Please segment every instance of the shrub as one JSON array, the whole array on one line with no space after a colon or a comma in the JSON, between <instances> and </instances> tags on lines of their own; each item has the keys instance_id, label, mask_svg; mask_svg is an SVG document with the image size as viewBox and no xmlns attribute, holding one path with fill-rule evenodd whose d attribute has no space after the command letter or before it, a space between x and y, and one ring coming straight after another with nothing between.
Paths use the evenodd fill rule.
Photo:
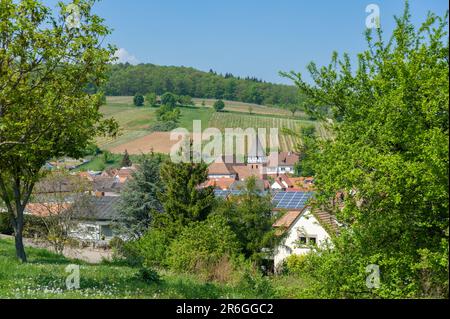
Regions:
<instances>
[{"instance_id":1,"label":"shrub","mask_svg":"<svg viewBox=\"0 0 450 319\"><path fill-rule=\"evenodd\" d=\"M140 94L136 94L133 99L133 101L134 105L139 107L144 105L144 96Z\"/></svg>"},{"instance_id":2,"label":"shrub","mask_svg":"<svg viewBox=\"0 0 450 319\"><path fill-rule=\"evenodd\" d=\"M209 216L205 221L193 223L183 229L181 233L171 244L169 250L167 260L171 270L195 273L211 277L220 261L225 256L235 256L238 252L238 244L236 236L229 227L223 217L217 215Z\"/></svg>"},{"instance_id":3,"label":"shrub","mask_svg":"<svg viewBox=\"0 0 450 319\"><path fill-rule=\"evenodd\" d=\"M145 101L147 105L152 107L156 105L157 103L157 95L154 93L147 93L147 95L145 97Z\"/></svg>"},{"instance_id":4,"label":"shrub","mask_svg":"<svg viewBox=\"0 0 450 319\"><path fill-rule=\"evenodd\" d=\"M195 104L190 96L181 95L183 96L179 96L178 99L179 104L186 106L194 106Z\"/></svg>"},{"instance_id":5,"label":"shrub","mask_svg":"<svg viewBox=\"0 0 450 319\"><path fill-rule=\"evenodd\" d=\"M166 132L171 131L179 126L177 124L175 121L167 121L165 122L158 122L152 125L150 129L153 132Z\"/></svg>"},{"instance_id":6,"label":"shrub","mask_svg":"<svg viewBox=\"0 0 450 319\"><path fill-rule=\"evenodd\" d=\"M222 111L225 107L225 105L223 101L221 100L219 100L215 102L213 106L216 112L218 112Z\"/></svg>"},{"instance_id":7,"label":"shrub","mask_svg":"<svg viewBox=\"0 0 450 319\"><path fill-rule=\"evenodd\" d=\"M161 281L161 279L159 275L155 270L150 267L144 266L143 266L139 269L138 274L138 278L148 284L155 283L157 283Z\"/></svg>"},{"instance_id":8,"label":"shrub","mask_svg":"<svg viewBox=\"0 0 450 319\"><path fill-rule=\"evenodd\" d=\"M33 237L41 238L47 236L47 230L44 222L42 218L32 215L25 215L24 218L24 223L23 236L29 238L35 238Z\"/></svg>"},{"instance_id":9,"label":"shrub","mask_svg":"<svg viewBox=\"0 0 450 319\"><path fill-rule=\"evenodd\" d=\"M235 265L235 269L239 269L238 276L238 283L237 285L238 289L244 292L244 298L251 298L255 295L265 299L273 298L275 293L271 284L268 278L261 273L255 263L240 256L239 258L235 259L234 263Z\"/></svg>"},{"instance_id":10,"label":"shrub","mask_svg":"<svg viewBox=\"0 0 450 319\"><path fill-rule=\"evenodd\" d=\"M9 217L7 213L0 213L0 234L11 235L15 232L14 231Z\"/></svg>"},{"instance_id":11,"label":"shrub","mask_svg":"<svg viewBox=\"0 0 450 319\"><path fill-rule=\"evenodd\" d=\"M164 105L168 106L172 108L174 108L176 105L178 99L177 96L169 92L167 92L161 96L161 104Z\"/></svg>"},{"instance_id":12,"label":"shrub","mask_svg":"<svg viewBox=\"0 0 450 319\"><path fill-rule=\"evenodd\" d=\"M170 243L169 239L163 231L151 229L143 237L133 243L134 249L139 255L142 259L142 263L149 267L164 267L166 259L168 247Z\"/></svg>"},{"instance_id":13,"label":"shrub","mask_svg":"<svg viewBox=\"0 0 450 319\"><path fill-rule=\"evenodd\" d=\"M303 272L306 266L306 263L307 255L297 255L293 254L286 258L283 269L286 273L291 274L297 275Z\"/></svg>"}]
</instances>

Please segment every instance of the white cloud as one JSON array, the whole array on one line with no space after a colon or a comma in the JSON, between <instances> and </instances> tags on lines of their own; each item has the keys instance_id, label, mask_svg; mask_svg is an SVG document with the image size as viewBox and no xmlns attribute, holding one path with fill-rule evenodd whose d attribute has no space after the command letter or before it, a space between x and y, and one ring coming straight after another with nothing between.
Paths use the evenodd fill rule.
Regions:
<instances>
[{"instance_id":1,"label":"white cloud","mask_svg":"<svg viewBox=\"0 0 450 319\"><path fill-rule=\"evenodd\" d=\"M119 48L115 53L115 57L118 59L114 62L117 63L129 63L133 65L139 64L140 62L134 55L130 54L127 50L123 48Z\"/></svg>"}]
</instances>

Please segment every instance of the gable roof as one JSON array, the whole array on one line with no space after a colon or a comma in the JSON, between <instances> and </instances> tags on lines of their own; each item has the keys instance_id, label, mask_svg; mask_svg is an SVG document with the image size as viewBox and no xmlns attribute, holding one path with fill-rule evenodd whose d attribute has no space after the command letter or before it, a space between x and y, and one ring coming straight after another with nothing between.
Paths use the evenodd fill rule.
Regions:
<instances>
[{"instance_id":1,"label":"gable roof","mask_svg":"<svg viewBox=\"0 0 450 319\"><path fill-rule=\"evenodd\" d=\"M121 197L102 196L104 197L92 197L89 207L88 207L82 211L76 213L76 218L83 220L111 221L120 217L119 213L116 206Z\"/></svg>"},{"instance_id":2,"label":"gable roof","mask_svg":"<svg viewBox=\"0 0 450 319\"><path fill-rule=\"evenodd\" d=\"M294 223L300 216L302 213L302 211L289 211L280 218L273 224L273 227L281 227L290 228Z\"/></svg>"},{"instance_id":3,"label":"gable roof","mask_svg":"<svg viewBox=\"0 0 450 319\"><path fill-rule=\"evenodd\" d=\"M72 206L72 203L68 202L65 202L61 203L31 203L27 204L25 210L28 214L40 217L45 217L58 215L62 213Z\"/></svg>"},{"instance_id":4,"label":"gable roof","mask_svg":"<svg viewBox=\"0 0 450 319\"><path fill-rule=\"evenodd\" d=\"M278 159L279 163L279 166L292 166L298 162L299 160L299 155L295 153L291 152L280 152L279 155Z\"/></svg>"},{"instance_id":5,"label":"gable roof","mask_svg":"<svg viewBox=\"0 0 450 319\"><path fill-rule=\"evenodd\" d=\"M118 179L114 177L96 176L93 181L93 189L94 191L105 192L120 192L123 185Z\"/></svg>"},{"instance_id":6,"label":"gable roof","mask_svg":"<svg viewBox=\"0 0 450 319\"><path fill-rule=\"evenodd\" d=\"M237 181L233 178L218 178L214 179L210 179L201 185L201 187L214 187L215 189L219 189L226 190L230 189L231 185Z\"/></svg>"},{"instance_id":7,"label":"gable roof","mask_svg":"<svg viewBox=\"0 0 450 319\"><path fill-rule=\"evenodd\" d=\"M224 163L221 159L219 159L212 163L208 168L208 175L234 175L235 173L230 169L228 165Z\"/></svg>"},{"instance_id":8,"label":"gable roof","mask_svg":"<svg viewBox=\"0 0 450 319\"><path fill-rule=\"evenodd\" d=\"M320 225L329 235L334 234L338 234L339 228L336 218L332 215L324 211L316 212L314 210L310 210L311 214L315 217L317 221ZM288 231L306 211L306 209L299 211L289 211L276 221L273 225L274 228L278 228L281 230L277 232L277 235L281 235L284 231Z\"/></svg>"}]
</instances>

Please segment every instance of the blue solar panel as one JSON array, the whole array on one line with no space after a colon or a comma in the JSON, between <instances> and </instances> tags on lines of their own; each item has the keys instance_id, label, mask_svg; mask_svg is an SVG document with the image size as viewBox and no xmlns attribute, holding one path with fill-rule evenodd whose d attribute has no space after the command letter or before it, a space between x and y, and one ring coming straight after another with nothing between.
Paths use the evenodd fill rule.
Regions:
<instances>
[{"instance_id":1,"label":"blue solar panel","mask_svg":"<svg viewBox=\"0 0 450 319\"><path fill-rule=\"evenodd\" d=\"M275 194L272 201L276 208L283 209L303 209L307 203L308 200L313 196L313 192L280 192Z\"/></svg>"},{"instance_id":2,"label":"blue solar panel","mask_svg":"<svg viewBox=\"0 0 450 319\"><path fill-rule=\"evenodd\" d=\"M299 210L303 209L306 205L308 201L314 194L313 192L290 192L280 191L272 195L272 203L275 208L282 209L292 209ZM214 192L216 197L224 198L228 198L230 196L237 196L242 194L244 190L231 190L233 191L225 190L215 190ZM267 193L261 193L261 196L263 196Z\"/></svg>"}]
</instances>

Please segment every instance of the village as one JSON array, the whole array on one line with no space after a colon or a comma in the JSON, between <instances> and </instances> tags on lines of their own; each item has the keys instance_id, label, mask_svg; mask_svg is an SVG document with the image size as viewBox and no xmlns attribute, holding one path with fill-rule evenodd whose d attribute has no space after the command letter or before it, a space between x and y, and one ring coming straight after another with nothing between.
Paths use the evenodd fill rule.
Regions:
<instances>
[{"instance_id":1,"label":"village","mask_svg":"<svg viewBox=\"0 0 450 319\"><path fill-rule=\"evenodd\" d=\"M235 163L224 157L219 158L209 165L207 181L197 186L201 188L213 188L216 197L224 199L241 193L246 181L250 178L256 178L256 187L261 194L270 196L274 212L281 212L282 216L273 225L284 238L274 251L273 256L268 257L272 262L271 268L276 269L280 267L285 259L292 254L299 255L307 254L315 246L330 242L331 237L329 232L338 232L338 227L335 218L326 212L312 212L310 203L314 196L314 177L295 177L295 165L299 162L300 156L294 152L278 152L278 158L274 161L270 161L263 149L260 140L256 139L249 150L246 163ZM73 173L87 182L91 199L91 203L75 216L77 223L70 231L70 237L81 242L86 246L109 249L109 242L117 236L114 224L120 217L117 204L120 199L122 189L131 178L140 165L131 163L129 167L114 168L101 171L86 171ZM25 214L39 217L58 212L57 206L61 207L61 203L52 203L49 210L49 203L32 201L25 209ZM58 192L70 192L70 183L62 181ZM58 161L46 163L46 168L50 170L58 167ZM64 205L70 206L72 201L69 197ZM47 192L49 187L42 188Z\"/></svg>"},{"instance_id":2,"label":"village","mask_svg":"<svg viewBox=\"0 0 450 319\"><path fill-rule=\"evenodd\" d=\"M441 0L383 0L376 4L353 1L327 3L222 1L196 1L0 0L0 299L149 299L154 300L233 299L448 299L449 181L449 80L448 3ZM219 306L186 301L166 309L181 315L218 315ZM225 314L250 313L254 304L223 302ZM284 318L285 306L274 302L273 315Z\"/></svg>"}]
</instances>

